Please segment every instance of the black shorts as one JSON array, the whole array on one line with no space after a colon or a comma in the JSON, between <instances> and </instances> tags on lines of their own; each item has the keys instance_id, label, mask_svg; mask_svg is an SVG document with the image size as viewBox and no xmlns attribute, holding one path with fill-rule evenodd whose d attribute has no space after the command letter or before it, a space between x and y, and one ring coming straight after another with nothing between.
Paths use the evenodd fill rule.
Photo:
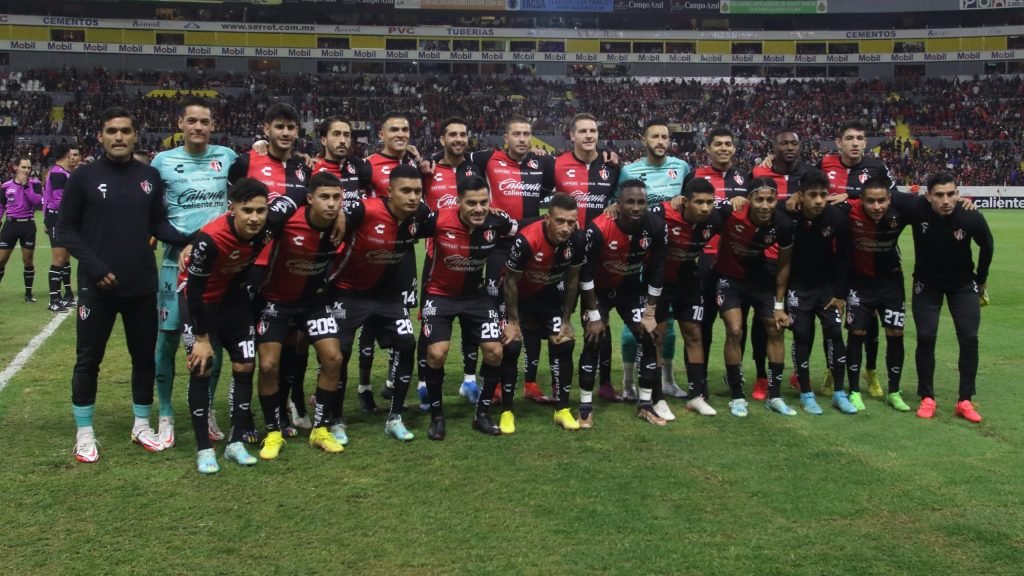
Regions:
<instances>
[{"instance_id":1,"label":"black shorts","mask_svg":"<svg viewBox=\"0 0 1024 576\"><path fill-rule=\"evenodd\" d=\"M702 322L705 310L702 286L698 267L685 267L680 270L680 277L673 283L665 286L657 304L655 315L657 322L665 322L672 315L679 322L689 322L698 323Z\"/></svg>"},{"instance_id":2,"label":"black shorts","mask_svg":"<svg viewBox=\"0 0 1024 576\"><path fill-rule=\"evenodd\" d=\"M34 219L30 218L8 218L0 231L0 250L13 250L19 242L24 249L34 249L35 247L37 229Z\"/></svg>"},{"instance_id":3,"label":"black shorts","mask_svg":"<svg viewBox=\"0 0 1024 576\"><path fill-rule=\"evenodd\" d=\"M232 363L243 364L254 363L256 355L254 337L255 332L248 303L237 299L220 305L211 305L207 307L209 315L207 328L211 346L215 352L219 347L223 347ZM182 324L181 329L183 343L187 354L191 354L195 343L192 321L186 296L182 293L179 297L179 312Z\"/></svg>"},{"instance_id":4,"label":"black shorts","mask_svg":"<svg viewBox=\"0 0 1024 576\"><path fill-rule=\"evenodd\" d=\"M876 313L881 319L884 328L902 330L905 325L905 288L902 274L892 278L875 280L872 284L851 285L846 300L847 307L846 318L846 326L848 330L866 330Z\"/></svg>"},{"instance_id":5,"label":"black shorts","mask_svg":"<svg viewBox=\"0 0 1024 576\"><path fill-rule=\"evenodd\" d=\"M403 302L398 300L386 302L364 295L348 292L339 292L335 297L332 306L332 313L338 325L339 336L343 350L351 347L355 339L356 332L359 328L370 329L382 348L392 348L397 340L402 337L415 338L412 323L408 311Z\"/></svg>"},{"instance_id":6,"label":"black shorts","mask_svg":"<svg viewBox=\"0 0 1024 576\"><path fill-rule=\"evenodd\" d=\"M643 294L641 285L633 287L622 287L612 290L596 290L598 309L602 319L606 324L610 324L610 314L612 310L616 310L627 328L636 332L641 321L646 304L646 298Z\"/></svg>"},{"instance_id":7,"label":"black shorts","mask_svg":"<svg viewBox=\"0 0 1024 576\"><path fill-rule=\"evenodd\" d=\"M796 311L808 313L823 309L835 296L835 291L831 285L808 288L796 287L791 285L787 291L786 302L787 311L791 313Z\"/></svg>"},{"instance_id":8,"label":"black shorts","mask_svg":"<svg viewBox=\"0 0 1024 576\"><path fill-rule=\"evenodd\" d=\"M457 317L464 331L470 329L479 329L479 342L495 342L500 340L502 332L502 323L493 298L484 294L471 298L456 298L426 294L421 310L422 324L422 336L426 338L428 344L450 341L453 321Z\"/></svg>"},{"instance_id":9,"label":"black shorts","mask_svg":"<svg viewBox=\"0 0 1024 576\"><path fill-rule=\"evenodd\" d=\"M723 312L747 306L753 308L758 317L770 319L774 317L775 291L774 278L765 276L751 279L738 279L722 276L718 280L716 300L718 309Z\"/></svg>"},{"instance_id":10,"label":"black shorts","mask_svg":"<svg viewBox=\"0 0 1024 576\"><path fill-rule=\"evenodd\" d=\"M308 305L286 304L266 302L259 313L256 325L256 343L260 345L266 343L283 343L291 330L301 330L311 343L328 338L338 338L338 327L330 305Z\"/></svg>"},{"instance_id":11,"label":"black shorts","mask_svg":"<svg viewBox=\"0 0 1024 576\"><path fill-rule=\"evenodd\" d=\"M59 212L55 210L45 210L43 216L44 229L46 234L50 240L51 247L62 247L55 238L57 222L58 220Z\"/></svg>"},{"instance_id":12,"label":"black shorts","mask_svg":"<svg viewBox=\"0 0 1024 576\"><path fill-rule=\"evenodd\" d=\"M518 305L520 325L524 330L528 329L535 330L546 336L556 335L561 331L562 323L564 294L552 287L530 297L520 297Z\"/></svg>"}]
</instances>

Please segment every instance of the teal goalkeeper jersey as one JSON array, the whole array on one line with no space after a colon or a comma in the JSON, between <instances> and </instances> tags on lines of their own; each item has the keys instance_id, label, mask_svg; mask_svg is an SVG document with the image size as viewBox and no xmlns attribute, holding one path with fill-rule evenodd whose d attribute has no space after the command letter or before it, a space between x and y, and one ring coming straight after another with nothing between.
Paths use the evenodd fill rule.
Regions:
<instances>
[{"instance_id":1,"label":"teal goalkeeper jersey","mask_svg":"<svg viewBox=\"0 0 1024 576\"><path fill-rule=\"evenodd\" d=\"M204 154L194 155L187 152L183 146L158 153L150 165L158 170L165 185L165 202L170 223L183 234L195 233L209 222L225 212L227 207L228 172L237 155L231 148L209 144ZM164 245L164 263L176 262L178 251L169 246Z\"/></svg>"},{"instance_id":2,"label":"teal goalkeeper jersey","mask_svg":"<svg viewBox=\"0 0 1024 576\"><path fill-rule=\"evenodd\" d=\"M622 185L626 180L637 179L645 182L647 189L649 206L659 203L681 194L684 179L691 169L688 163L678 158L672 157L667 157L662 165L658 166L650 165L646 157L624 167L620 173L617 190L621 190Z\"/></svg>"}]
</instances>

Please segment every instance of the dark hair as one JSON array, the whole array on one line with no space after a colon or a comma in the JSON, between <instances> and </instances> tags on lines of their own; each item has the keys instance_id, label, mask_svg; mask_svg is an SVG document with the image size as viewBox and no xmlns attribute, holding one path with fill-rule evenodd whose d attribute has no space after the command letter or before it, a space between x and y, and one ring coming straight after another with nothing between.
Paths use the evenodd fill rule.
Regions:
<instances>
[{"instance_id":1,"label":"dark hair","mask_svg":"<svg viewBox=\"0 0 1024 576\"><path fill-rule=\"evenodd\" d=\"M15 166L19 165L22 161L28 161L31 167L32 162L31 158L27 155L20 155L16 157Z\"/></svg>"},{"instance_id":2,"label":"dark hair","mask_svg":"<svg viewBox=\"0 0 1024 576\"><path fill-rule=\"evenodd\" d=\"M510 124L517 123L522 123L527 124L532 126L532 123L525 117L521 115L512 115L506 119L504 126L506 133Z\"/></svg>"},{"instance_id":3,"label":"dark hair","mask_svg":"<svg viewBox=\"0 0 1024 576\"><path fill-rule=\"evenodd\" d=\"M469 125L463 118L457 117L450 117L442 122L441 129L442 136L447 132L448 125L456 124L460 124L466 126L468 132Z\"/></svg>"},{"instance_id":4,"label":"dark hair","mask_svg":"<svg viewBox=\"0 0 1024 576\"><path fill-rule=\"evenodd\" d=\"M407 164L400 164L390 171L390 180L394 180L399 178L412 179L418 180L422 178L420 171L414 166Z\"/></svg>"},{"instance_id":5,"label":"dark hair","mask_svg":"<svg viewBox=\"0 0 1024 576\"><path fill-rule=\"evenodd\" d=\"M331 126L335 123L340 122L348 124L351 131L352 126L351 123L348 119L338 115L334 115L326 118L322 120L319 126L319 135L321 138L327 136Z\"/></svg>"},{"instance_id":6,"label":"dark hair","mask_svg":"<svg viewBox=\"0 0 1024 576\"><path fill-rule=\"evenodd\" d=\"M822 171L812 170L801 176L799 188L800 192L808 191L814 189L823 189L827 191L829 190L830 184L828 179Z\"/></svg>"},{"instance_id":7,"label":"dark hair","mask_svg":"<svg viewBox=\"0 0 1024 576\"><path fill-rule=\"evenodd\" d=\"M120 106L113 106L104 110L99 117L99 121L100 131L102 131L104 125L111 120L117 118L125 118L129 119L133 131L138 131L137 123L135 118L128 109Z\"/></svg>"},{"instance_id":8,"label":"dark hair","mask_svg":"<svg viewBox=\"0 0 1024 576\"><path fill-rule=\"evenodd\" d=\"M184 117L187 108L193 106L205 108L212 111L212 107L207 99L197 95L187 95L179 102L179 113L181 117Z\"/></svg>"},{"instance_id":9,"label":"dark hair","mask_svg":"<svg viewBox=\"0 0 1024 576\"><path fill-rule=\"evenodd\" d=\"M391 119L402 119L409 123L410 123L408 116L406 114L395 111L389 111L380 119L381 129L387 121Z\"/></svg>"},{"instance_id":10,"label":"dark hair","mask_svg":"<svg viewBox=\"0 0 1024 576\"><path fill-rule=\"evenodd\" d=\"M482 177L474 175L475 176L468 176L459 183L457 189L459 198L463 197L466 191L472 190L474 191L483 189L489 191L489 187L487 181Z\"/></svg>"},{"instance_id":11,"label":"dark hair","mask_svg":"<svg viewBox=\"0 0 1024 576\"><path fill-rule=\"evenodd\" d=\"M264 113L264 123L271 124L274 120L281 119L299 124L299 116L295 108L289 104L283 103L276 103L267 107Z\"/></svg>"},{"instance_id":12,"label":"dark hair","mask_svg":"<svg viewBox=\"0 0 1024 576\"><path fill-rule=\"evenodd\" d=\"M51 151L51 157L57 160L60 160L68 156L72 147L65 143L61 143L54 146L54 147Z\"/></svg>"},{"instance_id":13,"label":"dark hair","mask_svg":"<svg viewBox=\"0 0 1024 576\"><path fill-rule=\"evenodd\" d=\"M770 177L757 177L750 180L747 190L748 196L759 190L767 188L772 190L777 196L778 192L777 185L774 179Z\"/></svg>"},{"instance_id":14,"label":"dark hair","mask_svg":"<svg viewBox=\"0 0 1024 576\"><path fill-rule=\"evenodd\" d=\"M782 134L790 133L794 134L799 141L799 134L795 130L788 127L784 127L776 130L774 134L774 140L778 140L779 136L784 135Z\"/></svg>"},{"instance_id":15,"label":"dark hair","mask_svg":"<svg viewBox=\"0 0 1024 576\"><path fill-rule=\"evenodd\" d=\"M940 171L930 177L927 181L927 191L930 193L935 186L949 184L955 184L956 182L954 175L947 171Z\"/></svg>"},{"instance_id":16,"label":"dark hair","mask_svg":"<svg viewBox=\"0 0 1024 576\"><path fill-rule=\"evenodd\" d=\"M641 134L646 135L648 129L654 126L664 126L667 128L669 128L668 122L666 120L659 118L653 118L655 119L648 120L643 126Z\"/></svg>"},{"instance_id":17,"label":"dark hair","mask_svg":"<svg viewBox=\"0 0 1024 576\"><path fill-rule=\"evenodd\" d=\"M269 194L268 188L261 181L251 178L242 178L235 182L228 191L227 195L230 202L244 203L258 197L268 198Z\"/></svg>"},{"instance_id":18,"label":"dark hair","mask_svg":"<svg viewBox=\"0 0 1024 576\"><path fill-rule=\"evenodd\" d=\"M342 183L336 176L329 172L318 172L311 177L307 185L308 194L314 194L319 188L328 187L333 187L342 188Z\"/></svg>"},{"instance_id":19,"label":"dark hair","mask_svg":"<svg viewBox=\"0 0 1024 576\"><path fill-rule=\"evenodd\" d=\"M712 141L717 137L727 137L734 141L736 139L734 134L731 129L725 126L716 126L709 131L707 135L708 143Z\"/></svg>"},{"instance_id":20,"label":"dark hair","mask_svg":"<svg viewBox=\"0 0 1024 576\"><path fill-rule=\"evenodd\" d=\"M890 179L884 176L876 176L870 178L863 183L862 190L864 191L871 189L884 189L888 192L890 191L892 183Z\"/></svg>"},{"instance_id":21,"label":"dark hair","mask_svg":"<svg viewBox=\"0 0 1024 576\"><path fill-rule=\"evenodd\" d=\"M714 195L715 191L714 185L711 182L704 178L698 177L694 177L684 187L682 195L688 199L692 199L693 195L698 193L702 194L706 193Z\"/></svg>"},{"instance_id":22,"label":"dark hair","mask_svg":"<svg viewBox=\"0 0 1024 576\"><path fill-rule=\"evenodd\" d=\"M569 123L569 128L570 132L574 131L578 122L584 120L588 120L593 121L597 124L597 118L592 114L583 112L585 113L578 113L572 117Z\"/></svg>"},{"instance_id":23,"label":"dark hair","mask_svg":"<svg viewBox=\"0 0 1024 576\"><path fill-rule=\"evenodd\" d=\"M574 211L578 209L578 205L574 197L568 194L559 192L551 196L549 208L556 208L564 210L572 210Z\"/></svg>"},{"instance_id":24,"label":"dark hair","mask_svg":"<svg viewBox=\"0 0 1024 576\"><path fill-rule=\"evenodd\" d=\"M637 188L643 190L646 194L646 184L642 180L636 179L630 179L621 183L618 188L619 188L620 193L628 188Z\"/></svg>"},{"instance_id":25,"label":"dark hair","mask_svg":"<svg viewBox=\"0 0 1024 576\"><path fill-rule=\"evenodd\" d=\"M850 120L842 124L839 129L837 137L841 139L844 134L849 130L854 130L866 133L867 129L866 125L863 121L854 119L856 120Z\"/></svg>"}]
</instances>

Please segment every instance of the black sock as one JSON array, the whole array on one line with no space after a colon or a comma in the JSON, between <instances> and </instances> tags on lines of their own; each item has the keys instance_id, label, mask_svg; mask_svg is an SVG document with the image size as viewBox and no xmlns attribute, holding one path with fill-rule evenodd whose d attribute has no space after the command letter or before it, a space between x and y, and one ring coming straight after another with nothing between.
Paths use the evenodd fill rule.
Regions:
<instances>
[{"instance_id":1,"label":"black sock","mask_svg":"<svg viewBox=\"0 0 1024 576\"><path fill-rule=\"evenodd\" d=\"M568 408L571 384L573 377L573 358L574 340L557 344L549 344L549 364L553 387L556 395L555 401L557 409Z\"/></svg>"},{"instance_id":2,"label":"black sock","mask_svg":"<svg viewBox=\"0 0 1024 576\"><path fill-rule=\"evenodd\" d=\"M35 271L34 267L26 266L23 271L23 275L26 295L31 295L34 283Z\"/></svg>"},{"instance_id":3,"label":"black sock","mask_svg":"<svg viewBox=\"0 0 1024 576\"><path fill-rule=\"evenodd\" d=\"M72 268L70 263L63 265L62 274L62 278L65 289L65 293L69 298L73 295L72 288L72 283L71 276Z\"/></svg>"},{"instance_id":4,"label":"black sock","mask_svg":"<svg viewBox=\"0 0 1024 576\"><path fill-rule=\"evenodd\" d=\"M742 387L742 378L741 365L739 364L726 365L726 375L727 383L730 389L730 394L733 399L744 399L744 393Z\"/></svg>"},{"instance_id":5,"label":"black sock","mask_svg":"<svg viewBox=\"0 0 1024 576\"><path fill-rule=\"evenodd\" d=\"M851 332L848 335L847 352L846 356L847 362L847 374L849 382L849 388L851 393L860 392L860 366L864 341L864 336L855 334ZM838 386L835 390L839 391Z\"/></svg>"},{"instance_id":6,"label":"black sock","mask_svg":"<svg viewBox=\"0 0 1024 576\"><path fill-rule=\"evenodd\" d=\"M188 391L188 400L191 420L198 450L211 449L212 445L209 438L208 419L209 395L209 377L201 377L194 374L190 376Z\"/></svg>"},{"instance_id":7,"label":"black sock","mask_svg":"<svg viewBox=\"0 0 1024 576\"><path fill-rule=\"evenodd\" d=\"M900 391L901 374L905 356L904 339L902 335L898 336L886 336L887 345L886 356L886 363L888 375L888 388L889 394Z\"/></svg>"},{"instance_id":8,"label":"black sock","mask_svg":"<svg viewBox=\"0 0 1024 576\"><path fill-rule=\"evenodd\" d=\"M537 331L526 331L523 335L523 345L525 353L524 374L524 382L536 382L542 342L542 337Z\"/></svg>"},{"instance_id":9,"label":"black sock","mask_svg":"<svg viewBox=\"0 0 1024 576\"><path fill-rule=\"evenodd\" d=\"M263 413L265 426L267 431L280 431L280 415L279 394L275 393L270 395L259 394L259 399Z\"/></svg>"},{"instance_id":10,"label":"black sock","mask_svg":"<svg viewBox=\"0 0 1024 576\"><path fill-rule=\"evenodd\" d=\"M48 280L50 300L51 304L58 302L61 296L61 267L51 265L49 269Z\"/></svg>"},{"instance_id":11,"label":"black sock","mask_svg":"<svg viewBox=\"0 0 1024 576\"><path fill-rule=\"evenodd\" d=\"M484 362L480 369L480 374L482 381L481 393L476 406L476 414L487 414L493 399L494 392L501 377L501 365L493 366Z\"/></svg>"},{"instance_id":12,"label":"black sock","mask_svg":"<svg viewBox=\"0 0 1024 576\"><path fill-rule=\"evenodd\" d=\"M337 390L328 390L317 387L315 394L315 406L313 426L317 428L329 425L332 419L332 408L335 404L335 397L338 393Z\"/></svg>"},{"instance_id":13,"label":"black sock","mask_svg":"<svg viewBox=\"0 0 1024 576\"><path fill-rule=\"evenodd\" d=\"M238 372L232 371L232 382L229 392L229 404L232 428L230 434L229 443L243 441L243 435L249 422L253 379L253 372Z\"/></svg>"},{"instance_id":14,"label":"black sock","mask_svg":"<svg viewBox=\"0 0 1024 576\"><path fill-rule=\"evenodd\" d=\"M879 324L879 319L874 315L869 321L866 337L864 341L865 353L866 360L864 369L872 371L876 370L880 335Z\"/></svg>"},{"instance_id":15,"label":"black sock","mask_svg":"<svg viewBox=\"0 0 1024 576\"><path fill-rule=\"evenodd\" d=\"M516 341L504 347L501 368L501 382L502 396L501 401L502 411L511 411L514 407L514 395L517 384L518 370L518 363L523 347L522 342Z\"/></svg>"},{"instance_id":16,"label":"black sock","mask_svg":"<svg viewBox=\"0 0 1024 576\"><path fill-rule=\"evenodd\" d=\"M423 368L424 379L428 390L430 405L431 416L436 418L444 415L442 396L443 391L444 369L434 368L427 364Z\"/></svg>"},{"instance_id":17,"label":"black sock","mask_svg":"<svg viewBox=\"0 0 1024 576\"><path fill-rule=\"evenodd\" d=\"M405 344L394 349L394 381L394 389L392 393L389 418L401 417L408 392L411 382L415 352L415 344L410 338Z\"/></svg>"},{"instance_id":18,"label":"black sock","mask_svg":"<svg viewBox=\"0 0 1024 576\"><path fill-rule=\"evenodd\" d=\"M784 363L768 362L768 367L767 371L769 384L768 389L768 398L777 398L781 396L781 386L784 370Z\"/></svg>"},{"instance_id":19,"label":"black sock","mask_svg":"<svg viewBox=\"0 0 1024 576\"><path fill-rule=\"evenodd\" d=\"M846 349L840 336L825 337L826 358L834 381L834 391L843 391L845 386L846 369L847 361Z\"/></svg>"},{"instance_id":20,"label":"black sock","mask_svg":"<svg viewBox=\"0 0 1024 576\"><path fill-rule=\"evenodd\" d=\"M686 371L688 382L688 395L689 399L693 399L699 396L704 396L706 400L708 394L706 376L706 364L686 362Z\"/></svg>"}]
</instances>

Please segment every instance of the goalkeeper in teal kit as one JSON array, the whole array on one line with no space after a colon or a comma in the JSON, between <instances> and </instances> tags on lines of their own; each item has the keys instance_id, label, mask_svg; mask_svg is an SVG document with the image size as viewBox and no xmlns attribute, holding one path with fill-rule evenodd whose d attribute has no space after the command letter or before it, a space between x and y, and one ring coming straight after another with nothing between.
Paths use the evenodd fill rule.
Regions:
<instances>
[{"instance_id":1,"label":"goalkeeper in teal kit","mask_svg":"<svg viewBox=\"0 0 1024 576\"><path fill-rule=\"evenodd\" d=\"M178 231L191 235L227 210L228 171L237 156L231 148L209 144L213 126L211 106L205 99L195 96L187 96L181 103L178 124L184 138L183 146L162 152L153 159L151 166L158 170L164 183L168 220ZM166 449L175 443L172 396L176 352L180 341L180 323L177 288L179 249L164 245L158 296L159 316L159 330L156 351L156 384L159 401L159 421L158 436ZM217 350L214 358L210 392L211 399L215 389L221 365L221 351ZM209 410L209 433L211 440L221 440L224 436L217 426L214 412Z\"/></svg>"},{"instance_id":2,"label":"goalkeeper in teal kit","mask_svg":"<svg viewBox=\"0 0 1024 576\"><path fill-rule=\"evenodd\" d=\"M691 169L687 162L668 155L670 137L668 124L661 120L651 120L643 126L642 141L647 156L622 168L618 184L635 178L645 182L649 207L681 195L684 179ZM680 398L685 397L687 393L676 384L673 374L673 363L676 338L674 324L669 321L663 344L663 364L662 387L664 395ZM637 343L631 331L624 328L621 337L623 369L623 399L631 401L636 399L636 389L634 383L635 363Z\"/></svg>"}]
</instances>

